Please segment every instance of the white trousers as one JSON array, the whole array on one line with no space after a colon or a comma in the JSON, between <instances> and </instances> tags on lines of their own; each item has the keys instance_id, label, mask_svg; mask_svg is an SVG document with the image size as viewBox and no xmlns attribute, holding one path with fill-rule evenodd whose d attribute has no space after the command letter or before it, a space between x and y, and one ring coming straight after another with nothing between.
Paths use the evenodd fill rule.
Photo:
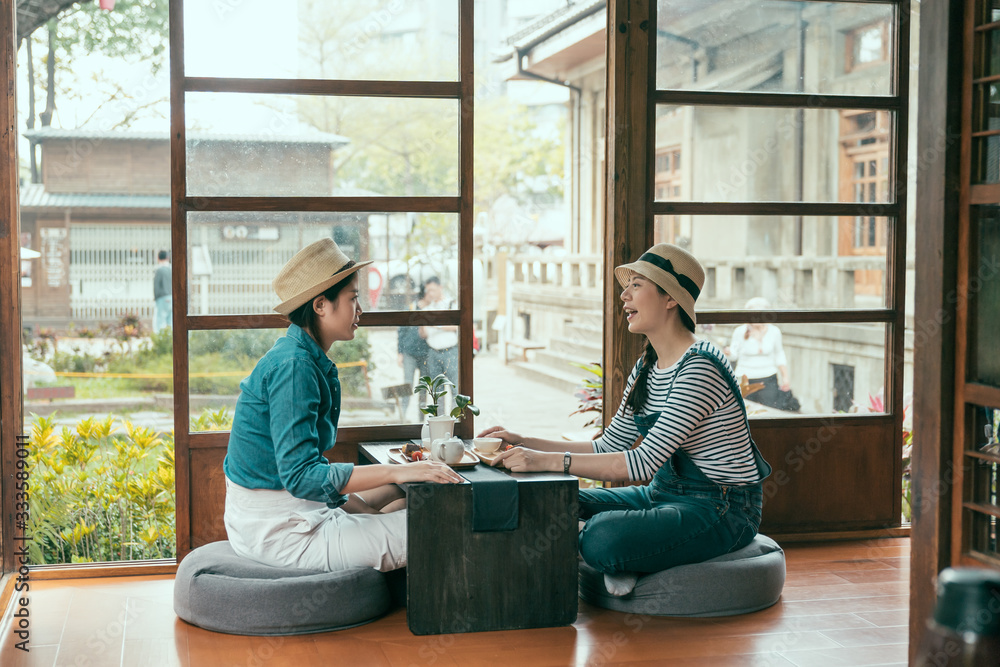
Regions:
<instances>
[{"instance_id":1,"label":"white trousers","mask_svg":"<svg viewBox=\"0 0 1000 667\"><path fill-rule=\"evenodd\" d=\"M238 555L272 566L335 571L361 567L372 567L382 572L406 566L406 510L383 514L350 514L339 508L331 510L324 503L296 498L284 490L247 489L226 478L227 487L224 520L230 543Z\"/></svg>"}]
</instances>

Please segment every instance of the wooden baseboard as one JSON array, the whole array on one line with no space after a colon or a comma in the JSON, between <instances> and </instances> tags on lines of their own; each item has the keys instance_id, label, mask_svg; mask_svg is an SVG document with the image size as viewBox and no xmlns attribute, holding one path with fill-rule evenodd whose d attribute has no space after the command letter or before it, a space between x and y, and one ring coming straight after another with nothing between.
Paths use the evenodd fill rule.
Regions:
<instances>
[{"instance_id":1,"label":"wooden baseboard","mask_svg":"<svg viewBox=\"0 0 1000 667\"><path fill-rule=\"evenodd\" d=\"M133 576L176 575L177 565L176 559L162 559L147 561L131 561L120 563L94 563L32 566L31 571L31 578L35 580L51 580Z\"/></svg>"},{"instance_id":2,"label":"wooden baseboard","mask_svg":"<svg viewBox=\"0 0 1000 667\"><path fill-rule=\"evenodd\" d=\"M910 525L898 527L850 531L828 532L786 533L766 534L771 538L780 543L822 542L856 540L867 540L881 538L910 538Z\"/></svg>"}]
</instances>

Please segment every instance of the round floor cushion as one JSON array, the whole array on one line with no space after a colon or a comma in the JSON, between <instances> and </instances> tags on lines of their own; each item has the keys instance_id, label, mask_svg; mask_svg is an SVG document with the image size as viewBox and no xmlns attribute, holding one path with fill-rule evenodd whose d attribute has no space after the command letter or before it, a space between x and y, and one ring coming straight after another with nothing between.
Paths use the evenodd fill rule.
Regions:
<instances>
[{"instance_id":1,"label":"round floor cushion","mask_svg":"<svg viewBox=\"0 0 1000 667\"><path fill-rule=\"evenodd\" d=\"M774 605L779 598L785 581L785 561L783 551L777 543L764 535L757 535L753 541L743 549L699 563L679 566L640 577L631 593L621 597L612 596L606 590L603 574L584 563L580 562L580 597L586 602L612 610L649 615L696 617L726 616L752 612Z\"/></svg>"},{"instance_id":2,"label":"round floor cushion","mask_svg":"<svg viewBox=\"0 0 1000 667\"><path fill-rule=\"evenodd\" d=\"M369 567L336 572L271 567L237 556L227 540L196 548L181 561L177 571L174 590L174 611L182 620L209 630L240 635L288 635L320 632L351 627L372 621L386 613L390 607L390 594L383 574Z\"/></svg>"}]
</instances>

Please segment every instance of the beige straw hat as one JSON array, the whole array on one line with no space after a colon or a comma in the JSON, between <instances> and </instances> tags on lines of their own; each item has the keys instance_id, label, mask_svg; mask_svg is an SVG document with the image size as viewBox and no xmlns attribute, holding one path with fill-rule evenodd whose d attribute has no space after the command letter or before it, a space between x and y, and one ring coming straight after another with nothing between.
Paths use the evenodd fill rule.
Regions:
<instances>
[{"instance_id":1,"label":"beige straw hat","mask_svg":"<svg viewBox=\"0 0 1000 667\"><path fill-rule=\"evenodd\" d=\"M633 274L638 274L654 282L678 302L683 311L690 317L692 323L696 323L694 305L704 285L705 273L701 264L692 254L673 244L660 243L647 250L639 259L634 262L616 267L615 275L620 284L625 287Z\"/></svg>"},{"instance_id":2,"label":"beige straw hat","mask_svg":"<svg viewBox=\"0 0 1000 667\"><path fill-rule=\"evenodd\" d=\"M282 301L274 310L282 314L287 315L296 309L353 273L372 263L371 260L358 263L345 269L350 260L331 238L324 238L310 244L295 254L285 265L273 281L273 288Z\"/></svg>"}]
</instances>

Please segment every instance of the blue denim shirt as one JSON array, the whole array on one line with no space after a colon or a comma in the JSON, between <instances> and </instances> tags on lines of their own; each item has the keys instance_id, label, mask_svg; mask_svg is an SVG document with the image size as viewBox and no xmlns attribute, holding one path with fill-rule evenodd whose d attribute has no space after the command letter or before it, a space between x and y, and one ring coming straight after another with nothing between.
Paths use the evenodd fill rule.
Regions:
<instances>
[{"instance_id":1,"label":"blue denim shirt","mask_svg":"<svg viewBox=\"0 0 1000 667\"><path fill-rule=\"evenodd\" d=\"M251 489L287 490L294 497L327 503L332 508L347 502L342 491L353 471L353 464L328 462L322 453L335 444L341 401L341 388L336 367L310 336L301 328L293 324L257 364L250 376L241 382L227 453L223 465L226 476L238 485Z\"/></svg>"}]
</instances>

